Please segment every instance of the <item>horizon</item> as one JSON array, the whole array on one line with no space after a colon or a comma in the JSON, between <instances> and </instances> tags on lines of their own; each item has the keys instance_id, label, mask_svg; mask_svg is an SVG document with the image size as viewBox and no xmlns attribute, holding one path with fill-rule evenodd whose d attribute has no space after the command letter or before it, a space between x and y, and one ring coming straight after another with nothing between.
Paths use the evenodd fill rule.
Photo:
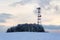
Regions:
<instances>
[{"instance_id":1,"label":"horizon","mask_svg":"<svg viewBox=\"0 0 60 40\"><path fill-rule=\"evenodd\" d=\"M34 24L32 23L37 23L37 12L36 8L39 7L41 8L41 15L42 15L41 19L42 25L60 25L60 0L0 0L0 25L3 25L7 27L7 28L11 26L16 26L14 25L20 24L29 23L27 24L31 23ZM55 30L57 31L56 28ZM0 28L1 30L1 26ZM60 30L59 29L59 31L60 31Z\"/></svg>"},{"instance_id":2,"label":"horizon","mask_svg":"<svg viewBox=\"0 0 60 40\"><path fill-rule=\"evenodd\" d=\"M53 32L57 33L56 32L59 33L60 33L60 25L42 25L43 29L44 27L45 32L52 32L55 33ZM12 27L16 27L18 25L20 24L18 24L13 26L8 26L0 25L0 32L4 32L3 33L7 31L8 29Z\"/></svg>"}]
</instances>

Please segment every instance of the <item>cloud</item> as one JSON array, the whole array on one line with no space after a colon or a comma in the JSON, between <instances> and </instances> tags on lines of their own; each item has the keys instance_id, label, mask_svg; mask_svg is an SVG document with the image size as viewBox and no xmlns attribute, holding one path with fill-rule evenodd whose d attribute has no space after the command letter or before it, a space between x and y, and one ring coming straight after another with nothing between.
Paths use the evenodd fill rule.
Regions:
<instances>
[{"instance_id":1,"label":"cloud","mask_svg":"<svg viewBox=\"0 0 60 40\"><path fill-rule=\"evenodd\" d=\"M8 28L9 27L3 26L5 25L0 25L0 32L6 32Z\"/></svg>"},{"instance_id":2,"label":"cloud","mask_svg":"<svg viewBox=\"0 0 60 40\"><path fill-rule=\"evenodd\" d=\"M52 0L21 0L20 2L16 2L11 5L13 6L17 6L18 4L23 5L25 5L29 3L31 4L34 3L40 6L41 7L45 7L47 4L48 6L51 1Z\"/></svg>"},{"instance_id":3,"label":"cloud","mask_svg":"<svg viewBox=\"0 0 60 40\"><path fill-rule=\"evenodd\" d=\"M12 18L12 15L10 14L5 13L1 13L0 16L0 23L2 23L6 22L6 19L8 19Z\"/></svg>"},{"instance_id":4,"label":"cloud","mask_svg":"<svg viewBox=\"0 0 60 40\"><path fill-rule=\"evenodd\" d=\"M55 13L60 14L60 6L56 5L55 8Z\"/></svg>"},{"instance_id":5,"label":"cloud","mask_svg":"<svg viewBox=\"0 0 60 40\"><path fill-rule=\"evenodd\" d=\"M42 21L43 24L60 24L60 21L59 20L60 20L60 15L59 14L60 14L60 1L59 0L21 0L22 1L14 2L12 3L12 6L14 6L13 8L16 8L18 11L14 11L17 14L17 13L21 13L19 16L20 18L23 18L21 17L23 15L25 16L25 13L26 13L26 16L29 16L27 14L33 14L33 12L32 11L35 11L35 13L38 13L35 11L35 8L37 8L36 6L40 6L41 7ZM33 21L33 18L35 18L32 16L33 17L30 21L32 20ZM25 21L26 18L23 17ZM19 17L18 20L20 21L21 19L19 20ZM34 6L32 7L33 4ZM36 3L37 5L35 5ZM32 9L32 11L30 9ZM29 10L28 12L27 10ZM34 21L36 21L35 19ZM21 22L23 22L22 20ZM17 7L14 7L17 6ZM21 15L21 14L23 14ZM31 4L31 5L30 5ZM21 7L20 7L21 6ZM31 7L31 8L30 7ZM21 16L20 16L21 15ZM28 18L27 18L28 19Z\"/></svg>"},{"instance_id":6,"label":"cloud","mask_svg":"<svg viewBox=\"0 0 60 40\"><path fill-rule=\"evenodd\" d=\"M22 1L12 3L12 4L9 5L12 6L17 6L18 4L21 5L25 5L29 3L31 3L32 0L20 0Z\"/></svg>"},{"instance_id":7,"label":"cloud","mask_svg":"<svg viewBox=\"0 0 60 40\"><path fill-rule=\"evenodd\" d=\"M0 26L0 32L6 32L8 28L11 28L9 26L1 25Z\"/></svg>"},{"instance_id":8,"label":"cloud","mask_svg":"<svg viewBox=\"0 0 60 40\"><path fill-rule=\"evenodd\" d=\"M10 26L14 24L15 25L19 23L36 23L37 20L37 16L36 15L37 15L37 12L35 11L36 15L34 14L34 12L31 11L33 11L37 8L36 6L41 6L43 8L41 9L41 14L42 14L42 24L46 24L47 25L51 24L52 26L53 24L56 25L57 24L57 25L60 25L60 0L21 0L21 1L20 0L18 1L18 0L14 1L14 0L10 0L9 1L7 0L7 2L5 2L6 0L3 3L0 3L1 4L0 6L1 6L0 9L1 11L0 12L1 14L0 14L0 23L4 23L5 25L7 24L10 25ZM12 15L17 16L16 18L12 18ZM9 14L9 16L7 16L5 14L11 13ZM6 6L8 5L11 4L11 6ZM1 17L1 15L3 15L3 17ZM12 18L11 20L8 19ZM14 6L13 8L12 6ZM16 8L15 6L17 6ZM5 21L6 23L4 23ZM4 13L1 13L4 12ZM20 6L22 6L20 7ZM13 14L11 15L11 14ZM28 10L28 11L27 10ZM4 14L4 15L3 14Z\"/></svg>"},{"instance_id":9,"label":"cloud","mask_svg":"<svg viewBox=\"0 0 60 40\"><path fill-rule=\"evenodd\" d=\"M56 30L60 30L60 25L43 25L43 26L45 29Z\"/></svg>"}]
</instances>

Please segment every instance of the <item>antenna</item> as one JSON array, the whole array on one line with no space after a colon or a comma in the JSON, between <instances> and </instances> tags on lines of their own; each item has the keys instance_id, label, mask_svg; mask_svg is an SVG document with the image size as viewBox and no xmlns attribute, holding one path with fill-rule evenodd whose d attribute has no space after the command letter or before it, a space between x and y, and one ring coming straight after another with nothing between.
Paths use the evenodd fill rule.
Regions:
<instances>
[{"instance_id":1,"label":"antenna","mask_svg":"<svg viewBox=\"0 0 60 40\"><path fill-rule=\"evenodd\" d=\"M41 25L41 13L40 12L41 8L39 7L37 8L38 14L37 19L38 17L37 22L38 23L36 24Z\"/></svg>"}]
</instances>

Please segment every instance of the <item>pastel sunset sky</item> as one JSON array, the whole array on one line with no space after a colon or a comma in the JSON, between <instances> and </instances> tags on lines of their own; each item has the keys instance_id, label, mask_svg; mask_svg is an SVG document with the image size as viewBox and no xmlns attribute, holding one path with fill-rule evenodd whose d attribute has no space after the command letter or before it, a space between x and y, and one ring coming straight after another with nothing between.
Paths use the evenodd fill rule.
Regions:
<instances>
[{"instance_id":1,"label":"pastel sunset sky","mask_svg":"<svg viewBox=\"0 0 60 40\"><path fill-rule=\"evenodd\" d=\"M43 25L60 25L60 0L0 0L0 25L9 26L17 25L17 24L30 23L37 23L37 15L36 8L39 7L41 8L41 12L42 18L41 16L42 19L41 20Z\"/></svg>"}]
</instances>

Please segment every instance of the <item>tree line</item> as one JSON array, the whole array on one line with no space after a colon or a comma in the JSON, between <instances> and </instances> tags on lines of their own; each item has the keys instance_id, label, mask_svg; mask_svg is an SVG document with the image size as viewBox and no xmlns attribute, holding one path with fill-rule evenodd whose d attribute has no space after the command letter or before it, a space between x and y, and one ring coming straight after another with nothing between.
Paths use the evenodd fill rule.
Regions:
<instances>
[{"instance_id":1,"label":"tree line","mask_svg":"<svg viewBox=\"0 0 60 40\"><path fill-rule=\"evenodd\" d=\"M12 27L7 30L7 32L45 32L45 31L42 25L34 24L19 24L16 26Z\"/></svg>"}]
</instances>

